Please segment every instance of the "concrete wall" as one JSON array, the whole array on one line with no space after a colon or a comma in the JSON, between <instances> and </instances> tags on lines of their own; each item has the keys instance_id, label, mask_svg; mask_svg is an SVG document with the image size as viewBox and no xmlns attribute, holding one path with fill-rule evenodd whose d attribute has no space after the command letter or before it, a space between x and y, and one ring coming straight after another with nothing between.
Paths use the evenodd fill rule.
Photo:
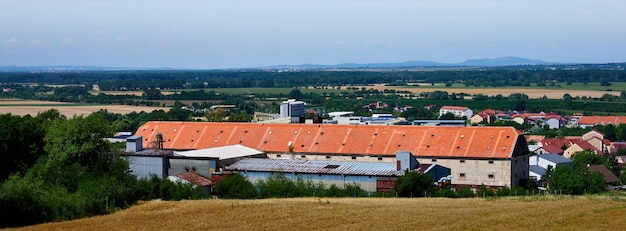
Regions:
<instances>
[{"instance_id":1,"label":"concrete wall","mask_svg":"<svg viewBox=\"0 0 626 231\"><path fill-rule=\"evenodd\" d=\"M418 161L423 164L437 164L449 168L452 176L452 184L461 185L483 185L497 187L507 186L512 188L518 185L519 179L528 178L528 155L510 159L457 159L455 158L451 159L427 157L418 157Z\"/></svg>"}]
</instances>

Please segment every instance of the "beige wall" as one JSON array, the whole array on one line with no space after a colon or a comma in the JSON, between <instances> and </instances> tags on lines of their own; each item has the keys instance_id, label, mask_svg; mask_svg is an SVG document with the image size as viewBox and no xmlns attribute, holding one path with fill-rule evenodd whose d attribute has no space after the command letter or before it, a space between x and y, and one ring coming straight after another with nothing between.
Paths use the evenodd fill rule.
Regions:
<instances>
[{"instance_id":1,"label":"beige wall","mask_svg":"<svg viewBox=\"0 0 626 231\"><path fill-rule=\"evenodd\" d=\"M572 155L578 152L580 152L584 150L577 145L575 144L564 150L563 157L570 159L571 159Z\"/></svg>"},{"instance_id":2,"label":"beige wall","mask_svg":"<svg viewBox=\"0 0 626 231\"><path fill-rule=\"evenodd\" d=\"M395 156L376 156L354 155L342 155L330 154L326 155L322 154L302 154L296 153L292 154L286 153L268 153L267 156L271 159L283 159L287 158L292 159L320 160L350 161L376 162L395 162L396 160Z\"/></svg>"}]
</instances>

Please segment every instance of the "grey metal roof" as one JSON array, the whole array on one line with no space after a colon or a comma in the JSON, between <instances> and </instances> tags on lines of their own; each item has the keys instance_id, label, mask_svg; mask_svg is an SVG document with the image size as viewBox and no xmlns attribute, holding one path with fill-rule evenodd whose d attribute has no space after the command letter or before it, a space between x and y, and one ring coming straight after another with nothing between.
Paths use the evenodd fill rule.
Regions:
<instances>
[{"instance_id":1,"label":"grey metal roof","mask_svg":"<svg viewBox=\"0 0 626 231\"><path fill-rule=\"evenodd\" d=\"M546 160L547 160L556 164L561 164L572 163L574 162L570 159L569 159L557 154L541 154L537 156Z\"/></svg>"},{"instance_id":2,"label":"grey metal roof","mask_svg":"<svg viewBox=\"0 0 626 231\"><path fill-rule=\"evenodd\" d=\"M203 149L188 151L175 151L174 154L175 156L196 157L219 158L220 160L227 159L242 157L258 155L264 152L251 148L238 144L235 145L233 145L211 148Z\"/></svg>"},{"instance_id":3,"label":"grey metal roof","mask_svg":"<svg viewBox=\"0 0 626 231\"><path fill-rule=\"evenodd\" d=\"M530 165L529 167L529 171L532 172L533 172L539 175L545 175L547 170L539 166L535 165Z\"/></svg>"},{"instance_id":4,"label":"grey metal roof","mask_svg":"<svg viewBox=\"0 0 626 231\"><path fill-rule=\"evenodd\" d=\"M321 160L304 160L282 159L245 158L225 168L225 169L236 171L280 172L325 174L340 175L362 175L385 176L395 176L402 171L396 171L396 163L392 162L367 162L345 161Z\"/></svg>"}]
</instances>

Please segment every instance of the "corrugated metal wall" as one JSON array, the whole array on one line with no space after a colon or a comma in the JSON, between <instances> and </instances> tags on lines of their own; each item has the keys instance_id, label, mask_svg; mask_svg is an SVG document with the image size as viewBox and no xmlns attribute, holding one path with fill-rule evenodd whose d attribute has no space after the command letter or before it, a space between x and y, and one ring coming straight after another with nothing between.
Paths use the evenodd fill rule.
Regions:
<instances>
[{"instance_id":1,"label":"corrugated metal wall","mask_svg":"<svg viewBox=\"0 0 626 231\"><path fill-rule=\"evenodd\" d=\"M138 179L149 179L151 176L153 174L161 178L165 177L164 176L164 157L146 156L124 156L129 163L129 167L132 171L131 174L137 176Z\"/></svg>"},{"instance_id":2,"label":"corrugated metal wall","mask_svg":"<svg viewBox=\"0 0 626 231\"><path fill-rule=\"evenodd\" d=\"M194 172L210 179L212 174L215 170L216 165L215 160L205 160L187 159L182 158L178 159L169 159L169 164L168 175L175 175L187 172Z\"/></svg>"},{"instance_id":3,"label":"corrugated metal wall","mask_svg":"<svg viewBox=\"0 0 626 231\"><path fill-rule=\"evenodd\" d=\"M356 176L344 175L346 176L338 175L316 174L302 174L284 173L284 176L290 179L294 180L299 177L299 178L307 180L311 180L315 183L321 182L327 188L333 184L340 188L344 188L346 184L356 183L360 185L361 188L367 192L376 192L377 186L377 176ZM241 174L254 184L256 184L258 180L270 178L271 172L249 172L237 171L237 173Z\"/></svg>"}]
</instances>

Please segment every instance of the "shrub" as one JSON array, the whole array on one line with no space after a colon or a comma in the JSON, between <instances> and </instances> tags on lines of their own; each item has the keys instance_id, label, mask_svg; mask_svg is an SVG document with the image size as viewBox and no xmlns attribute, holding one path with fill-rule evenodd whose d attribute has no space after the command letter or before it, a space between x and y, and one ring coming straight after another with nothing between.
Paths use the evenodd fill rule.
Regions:
<instances>
[{"instance_id":1,"label":"shrub","mask_svg":"<svg viewBox=\"0 0 626 231\"><path fill-rule=\"evenodd\" d=\"M256 198L258 194L253 184L240 174L234 174L229 176L223 180L218 182L215 186L214 190L215 194L221 198L244 199L249 199Z\"/></svg>"}]
</instances>

